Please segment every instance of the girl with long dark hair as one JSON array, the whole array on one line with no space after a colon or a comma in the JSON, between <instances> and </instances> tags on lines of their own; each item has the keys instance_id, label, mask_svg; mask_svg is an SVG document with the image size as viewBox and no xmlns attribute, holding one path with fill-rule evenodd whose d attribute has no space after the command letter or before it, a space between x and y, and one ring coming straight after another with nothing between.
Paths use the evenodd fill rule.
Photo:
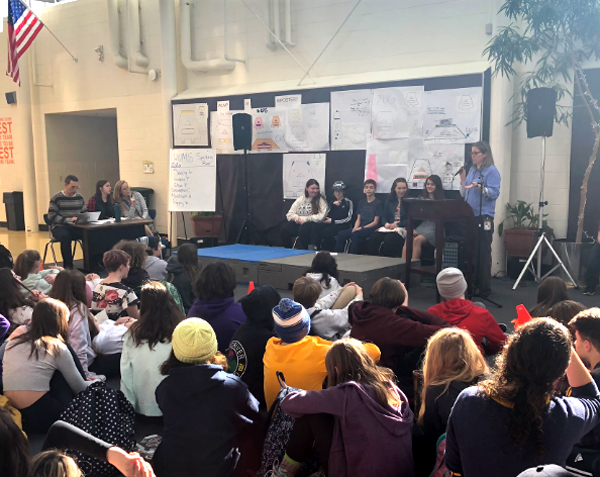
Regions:
<instances>
[{"instance_id":1,"label":"girl with long dark hair","mask_svg":"<svg viewBox=\"0 0 600 477\"><path fill-rule=\"evenodd\" d=\"M309 179L306 184L303 196L297 198L286 215L286 221L281 230L281 237L284 247L288 248L292 248L294 244L294 237L299 236L310 237L313 225L321 223L326 216L328 211L328 205L326 200L320 193L320 184L314 179ZM310 243L301 243L302 247L307 248Z\"/></svg>"},{"instance_id":2,"label":"girl with long dark hair","mask_svg":"<svg viewBox=\"0 0 600 477\"><path fill-rule=\"evenodd\" d=\"M193 305L195 298L193 290L193 285L201 274L201 268L198 257L198 249L195 244L187 243L180 246L177 253L170 258L167 265L167 272L173 275L171 282L177 289L182 300L185 313L187 313Z\"/></svg>"},{"instance_id":3,"label":"girl with long dark hair","mask_svg":"<svg viewBox=\"0 0 600 477\"><path fill-rule=\"evenodd\" d=\"M100 211L99 219L105 219L114 217L114 210L113 201L111 195L112 188L110 182L107 180L99 180L96 184L95 195L90 198L87 203L87 208L89 212Z\"/></svg>"},{"instance_id":4,"label":"girl with long dark hair","mask_svg":"<svg viewBox=\"0 0 600 477\"><path fill-rule=\"evenodd\" d=\"M333 343L324 358L327 371L327 389L320 391L303 391L292 393L282 401L281 408L296 420L282 463L273 470L273 476L293 476L316 448L323 469L328 476L379 475L414 476L414 468L411 450L411 437L413 414L409 407L407 398L396 385L393 372L387 368L377 366L360 341L346 338Z\"/></svg>"},{"instance_id":5,"label":"girl with long dark hair","mask_svg":"<svg viewBox=\"0 0 600 477\"><path fill-rule=\"evenodd\" d=\"M600 402L598 389L590 374L573 349L570 333L563 325L552 319L540 318L521 326L511 337L497 361L497 368L491 378L465 390L459 395L451 412L447 427L445 460L448 470L459 475L485 475L489 477L516 475L529 468L545 464L555 464L564 466L573 446L599 423ZM556 396L555 383L566 373L574 397Z\"/></svg>"},{"instance_id":6,"label":"girl with long dark hair","mask_svg":"<svg viewBox=\"0 0 600 477\"><path fill-rule=\"evenodd\" d=\"M77 369L74 359L67 347L69 308L59 300L48 298L37 304L33 312L29 330L8 342L3 360L3 378L4 394L22 414L24 431L29 432L38 432L45 433L60 416L75 395L86 388L91 382L84 379ZM56 371L60 372L67 386L53 386L51 381Z\"/></svg>"},{"instance_id":7,"label":"girl with long dark hair","mask_svg":"<svg viewBox=\"0 0 600 477\"><path fill-rule=\"evenodd\" d=\"M308 244L309 249L322 250L333 250L335 245L335 238L339 232L350 227L354 211L353 201L344 196L346 187L343 181L335 181L332 187L334 198L329 204L329 210L326 216L321 223L313 223L310 227L300 227L300 239L303 244Z\"/></svg>"},{"instance_id":8,"label":"girl with long dark hair","mask_svg":"<svg viewBox=\"0 0 600 477\"><path fill-rule=\"evenodd\" d=\"M538 287L537 294L537 303L530 311L530 315L533 317L543 317L548 316L548 313L552 306L562 301L570 299L565 282L560 277L554 276L550 276L543 280Z\"/></svg>"},{"instance_id":9,"label":"girl with long dark hair","mask_svg":"<svg viewBox=\"0 0 600 477\"><path fill-rule=\"evenodd\" d=\"M0 313L11 322L12 326L16 326L30 323L35 303L31 300L24 297L20 290L21 286L15 277L12 270L5 268L0 270Z\"/></svg>"},{"instance_id":10,"label":"girl with long dark hair","mask_svg":"<svg viewBox=\"0 0 600 477\"><path fill-rule=\"evenodd\" d=\"M151 281L142 286L140 300L140 319L133 324L125 336L120 364L121 374L121 390L133 406L136 412L145 416L156 417L163 415L156 402L155 393L157 387L164 378L159 372L159 367L169 356L172 350L171 339L174 329L185 317L164 285L155 281Z\"/></svg>"},{"instance_id":11,"label":"girl with long dark hair","mask_svg":"<svg viewBox=\"0 0 600 477\"><path fill-rule=\"evenodd\" d=\"M309 277L319 282L322 288L322 291L319 297L320 298L341 288L341 286L338 281L339 274L336 260L329 252L323 251L316 254L311 264L311 267L303 275Z\"/></svg>"},{"instance_id":12,"label":"girl with long dark hair","mask_svg":"<svg viewBox=\"0 0 600 477\"><path fill-rule=\"evenodd\" d=\"M370 255L378 255L392 257L401 257L405 239L407 221L408 218L401 199L408 197L409 189L406 179L402 178L398 178L393 181L390 193L384 204L384 214L382 218L383 226L378 229L369 239L368 243Z\"/></svg>"},{"instance_id":13,"label":"girl with long dark hair","mask_svg":"<svg viewBox=\"0 0 600 477\"><path fill-rule=\"evenodd\" d=\"M413 231L414 236L413 241L413 246L412 259L416 260L420 259L423 244L429 243L435 247L436 243L435 239L436 231L435 222L427 220L422 222ZM441 179L438 175L431 175L426 180L421 196L421 198L431 200L443 200L445 196ZM406 258L406 245L405 243L401 257Z\"/></svg>"}]
</instances>

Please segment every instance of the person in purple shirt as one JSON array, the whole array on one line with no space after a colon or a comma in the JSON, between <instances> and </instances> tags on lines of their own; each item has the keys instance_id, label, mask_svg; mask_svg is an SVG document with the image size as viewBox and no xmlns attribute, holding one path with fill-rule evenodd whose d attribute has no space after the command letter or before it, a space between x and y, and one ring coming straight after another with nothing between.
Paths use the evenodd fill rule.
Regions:
<instances>
[{"instance_id":1,"label":"person in purple shirt","mask_svg":"<svg viewBox=\"0 0 600 477\"><path fill-rule=\"evenodd\" d=\"M187 315L188 318L193 317L201 318L208 322L214 330L217 337L219 351L225 353L231 341L233 335L240 325L246 322L246 317L240 303L234 302L234 291L237 285L235 271L230 265L222 262L209 263L202 269L198 278L194 284L194 292L197 297Z\"/></svg>"},{"instance_id":2,"label":"person in purple shirt","mask_svg":"<svg viewBox=\"0 0 600 477\"><path fill-rule=\"evenodd\" d=\"M490 379L460 392L449 417L446 436L445 461L448 470L455 475L466 477L476 476L497 477L515 476L528 468L549 464L564 466L573 446L600 422L600 397L597 386L573 348L571 336L565 326L550 318L538 318L520 327L509 339L498 362L498 368ZM555 396L554 385L566 373L572 392L572 397Z\"/></svg>"},{"instance_id":3,"label":"person in purple shirt","mask_svg":"<svg viewBox=\"0 0 600 477\"><path fill-rule=\"evenodd\" d=\"M480 237L481 241L479 253L480 257L475 258L480 261L476 264L477 269L475 275L476 280L475 285L478 289L480 296L488 296L491 292L491 247L494 230L494 221L496 201L500 194L501 176L495 165L490 147L486 142L481 141L474 144L471 149L472 166L467 173L465 169L461 168L461 194L474 211L477 227L482 227L481 236L476 229L476 237Z\"/></svg>"}]
</instances>

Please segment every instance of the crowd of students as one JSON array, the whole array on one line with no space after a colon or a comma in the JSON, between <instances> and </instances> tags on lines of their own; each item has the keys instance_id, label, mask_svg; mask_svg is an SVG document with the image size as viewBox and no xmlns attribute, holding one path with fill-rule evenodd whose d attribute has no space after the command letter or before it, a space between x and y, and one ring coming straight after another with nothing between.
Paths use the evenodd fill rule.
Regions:
<instances>
[{"instance_id":1,"label":"crowd of students","mask_svg":"<svg viewBox=\"0 0 600 477\"><path fill-rule=\"evenodd\" d=\"M596 381L600 375L600 308L587 309L570 299L563 280L551 276L539 285L537 302L530 311L534 319L507 336L489 311L465 298L467 284L461 270L447 267L435 279L442 302L424 311L410 306L408 292L400 281L382 277L369 291L354 283L340 284L335 259L327 252L317 253L310 269L293 284L293 298L284 298L271 286L258 287L236 303L236 272L225 262L199 267L195 246L186 244L166 262L154 236L144 241L121 242L104 254L105 278L57 268L44 270L38 253L28 250L17 257L15 270L0 269L0 333L3 394L0 398L0 449L10 444L11 451L0 450L0 474L4 476L78 476L76 464L58 449L81 450L116 465L126 476L254 475L260 465L266 426L274 403L295 420L293 427L277 430L287 434L285 450L269 471L274 477L302 475L305 462L316 462L325 475L422 476L436 469L466 476L516 476L527 468L547 464L579 466L571 451L579 448L600 451L600 398ZM61 416L77 394L104 377L119 377L120 388L136 413L160 426L162 440L149 466L139 455L127 452L62 422ZM27 433L47 433L47 451L31 460L19 425ZM292 391L279 399L282 376ZM399 181L397 197L406 190ZM50 468L63 468L62 473L50 473Z\"/></svg>"}]
</instances>

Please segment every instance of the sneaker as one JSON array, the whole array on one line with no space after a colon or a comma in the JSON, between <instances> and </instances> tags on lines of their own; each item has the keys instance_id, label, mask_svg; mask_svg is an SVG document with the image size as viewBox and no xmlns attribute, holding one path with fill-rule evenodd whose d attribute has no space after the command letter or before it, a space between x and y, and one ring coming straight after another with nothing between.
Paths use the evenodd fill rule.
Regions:
<instances>
[{"instance_id":1,"label":"sneaker","mask_svg":"<svg viewBox=\"0 0 600 477\"><path fill-rule=\"evenodd\" d=\"M585 290L583 293L583 295L590 296L594 296L595 294L595 290Z\"/></svg>"}]
</instances>

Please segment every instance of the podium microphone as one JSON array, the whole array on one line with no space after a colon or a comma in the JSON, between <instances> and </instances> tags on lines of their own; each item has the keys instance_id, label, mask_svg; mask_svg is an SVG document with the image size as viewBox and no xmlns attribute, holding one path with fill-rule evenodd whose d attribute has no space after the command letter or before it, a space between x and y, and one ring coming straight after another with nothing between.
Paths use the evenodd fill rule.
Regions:
<instances>
[{"instance_id":1,"label":"podium microphone","mask_svg":"<svg viewBox=\"0 0 600 477\"><path fill-rule=\"evenodd\" d=\"M453 176L453 178L460 174L461 173L465 170L465 167L464 166L460 168Z\"/></svg>"}]
</instances>

